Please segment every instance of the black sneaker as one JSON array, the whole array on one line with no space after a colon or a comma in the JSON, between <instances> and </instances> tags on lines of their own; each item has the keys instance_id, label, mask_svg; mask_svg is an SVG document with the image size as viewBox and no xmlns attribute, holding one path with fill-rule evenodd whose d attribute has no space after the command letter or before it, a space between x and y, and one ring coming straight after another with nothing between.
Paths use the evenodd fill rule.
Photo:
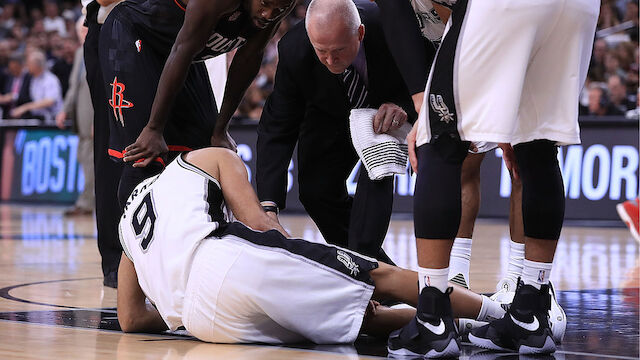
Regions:
<instances>
[{"instance_id":1,"label":"black sneaker","mask_svg":"<svg viewBox=\"0 0 640 360\"><path fill-rule=\"evenodd\" d=\"M548 285L542 285L540 290L530 285L525 285L519 280L513 302L503 318L494 321L482 327L472 330L469 336L470 342L477 346L488 349L500 351L516 351L522 354L549 354L555 352L556 346L553 339L548 317L551 301Z\"/></svg>"},{"instance_id":2,"label":"black sneaker","mask_svg":"<svg viewBox=\"0 0 640 360\"><path fill-rule=\"evenodd\" d=\"M389 357L394 358L421 357L429 358L456 357L460 355L460 346L456 329L453 319L449 295L454 290L450 287L443 293L434 287L425 287L419 297L416 317L408 324L402 328L391 333L388 342Z\"/></svg>"}]
</instances>

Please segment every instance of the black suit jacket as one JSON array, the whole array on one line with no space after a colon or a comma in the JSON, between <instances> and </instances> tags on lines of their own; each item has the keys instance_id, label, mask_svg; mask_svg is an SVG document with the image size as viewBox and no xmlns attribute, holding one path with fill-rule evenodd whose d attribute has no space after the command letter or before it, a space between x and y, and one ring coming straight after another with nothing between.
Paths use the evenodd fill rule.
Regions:
<instances>
[{"instance_id":1,"label":"black suit jacket","mask_svg":"<svg viewBox=\"0 0 640 360\"><path fill-rule=\"evenodd\" d=\"M282 38L278 45L279 57L273 92L266 101L258 128L257 163L256 183L258 195L261 201L275 201L281 209L285 207L287 178L287 170L296 142L298 146L298 167L300 199L304 202L311 192L319 192L334 198L345 196L345 180L358 159L349 137L349 105L341 75L332 74L318 59L308 37L302 20ZM375 109L384 103L394 103L400 106L407 112L410 122L414 122L417 117L409 91L387 45L380 21L379 9L375 3L355 1L366 29L363 44L367 63L369 102ZM310 180L321 176L321 181ZM312 181L314 186L307 186Z\"/></svg>"}]
</instances>

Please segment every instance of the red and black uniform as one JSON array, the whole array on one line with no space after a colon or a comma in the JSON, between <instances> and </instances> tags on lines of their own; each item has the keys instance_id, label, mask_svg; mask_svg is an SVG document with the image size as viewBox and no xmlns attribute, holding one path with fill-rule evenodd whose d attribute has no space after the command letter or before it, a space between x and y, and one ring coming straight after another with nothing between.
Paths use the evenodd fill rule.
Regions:
<instances>
[{"instance_id":1,"label":"red and black uniform","mask_svg":"<svg viewBox=\"0 0 640 360\"><path fill-rule=\"evenodd\" d=\"M149 119L160 76L185 17L185 6L178 0L149 0L140 2L125 1L116 6L105 21L100 36L100 60L106 92L106 101L110 110L110 129L109 154L115 161L121 161L125 147L135 142ZM190 67L183 87L175 90L177 94L164 131L164 138L169 148L168 159L159 158L144 169L125 166L120 182L119 197L122 205L132 190L142 179L155 174L164 166L166 160L171 160L180 152L209 146L217 115L217 109L206 68L203 60L225 53L243 45L258 29L254 27L247 11L240 7L220 20L202 52L196 56Z\"/></svg>"}]
</instances>

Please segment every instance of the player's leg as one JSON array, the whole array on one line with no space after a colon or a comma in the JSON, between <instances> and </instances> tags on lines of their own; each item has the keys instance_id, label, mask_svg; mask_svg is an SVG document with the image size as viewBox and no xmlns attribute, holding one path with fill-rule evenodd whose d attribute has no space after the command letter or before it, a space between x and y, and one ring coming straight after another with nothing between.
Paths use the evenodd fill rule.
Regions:
<instances>
[{"instance_id":1,"label":"player's leg","mask_svg":"<svg viewBox=\"0 0 640 360\"><path fill-rule=\"evenodd\" d=\"M348 248L364 255L376 258L381 261L389 263L393 263L390 258L386 255L382 249L382 245L386 236L392 212L393 198L393 187L394 181L393 177L388 177L381 180L370 180L365 169L361 166L356 193L353 199L352 207L350 216Z\"/></svg>"},{"instance_id":2,"label":"player's leg","mask_svg":"<svg viewBox=\"0 0 640 360\"><path fill-rule=\"evenodd\" d=\"M117 288L117 271L122 250L118 236L117 226L120 216L120 212L117 197L118 183L122 169L121 164L112 161L107 153L109 137L109 115L107 106L102 73L99 60L98 50L101 25L97 23L96 18L99 7L98 2L92 2L87 7L87 18L86 23L89 29L84 45L84 51L88 82L94 111L93 128L94 136L93 143L95 182L95 198L97 238L98 247L101 257L101 262L104 279L104 285Z\"/></svg>"},{"instance_id":3,"label":"player's leg","mask_svg":"<svg viewBox=\"0 0 640 360\"><path fill-rule=\"evenodd\" d=\"M418 282L418 275L416 272L380 262L379 267L369 272L369 273L375 284L373 299L394 299L420 308L420 299L425 300L425 297L420 297L417 292ZM455 284L449 283L453 290L450 294L450 301L453 317L458 318L466 318L475 319L481 321L487 321L501 317L504 313L504 311L499 303L492 301L485 296L477 294L469 290Z\"/></svg>"},{"instance_id":4,"label":"player's leg","mask_svg":"<svg viewBox=\"0 0 640 360\"><path fill-rule=\"evenodd\" d=\"M507 315L485 327L473 331L469 339L477 345L499 350L517 350L521 353L549 353L556 350L548 318L553 302L553 290L549 283L553 258L563 222L564 200L563 182L557 159L557 142L567 144L579 142L579 130L577 120L577 104L580 90L583 85L591 53L599 5L599 1L579 0L567 4L560 13L554 10L554 2L541 2L532 7L514 9L513 13L526 13L537 32L534 56L529 62L518 116L519 124L514 130L512 139L522 182L522 211L525 239L525 258L523 262L522 281L518 284L513 302ZM563 37L557 34L570 34Z\"/></svg>"},{"instance_id":5,"label":"player's leg","mask_svg":"<svg viewBox=\"0 0 640 360\"><path fill-rule=\"evenodd\" d=\"M134 143L148 121L164 60L137 34L135 26L137 14L127 6L117 6L110 14L103 26L100 37L100 59L107 104L109 108L110 136L109 143L109 154L114 160L122 162L126 146ZM140 181L161 171L165 161L159 157L153 161L153 165L145 167L135 167L130 163L124 164L118 187L118 199L121 207L123 207L130 193Z\"/></svg>"},{"instance_id":6,"label":"player's leg","mask_svg":"<svg viewBox=\"0 0 640 360\"><path fill-rule=\"evenodd\" d=\"M479 211L481 194L480 181L480 167L484 158L486 153L470 153L465 159L462 166L461 185L461 195L462 201L460 225L451 251L448 280L463 287L469 288L470 281L469 272L472 243L472 238L475 222Z\"/></svg>"},{"instance_id":7,"label":"player's leg","mask_svg":"<svg viewBox=\"0 0 640 360\"><path fill-rule=\"evenodd\" d=\"M476 345L497 350L518 350L523 353L551 352L555 350L555 344L548 323L548 313L551 307L549 281L554 253L561 230L564 213L564 199L563 182L557 159L557 150L553 142L543 140L517 145L515 149L519 170L522 181L522 209L526 240L525 259L523 260L522 281L518 284L510 310L509 315L482 328L472 331L469 339Z\"/></svg>"}]
</instances>

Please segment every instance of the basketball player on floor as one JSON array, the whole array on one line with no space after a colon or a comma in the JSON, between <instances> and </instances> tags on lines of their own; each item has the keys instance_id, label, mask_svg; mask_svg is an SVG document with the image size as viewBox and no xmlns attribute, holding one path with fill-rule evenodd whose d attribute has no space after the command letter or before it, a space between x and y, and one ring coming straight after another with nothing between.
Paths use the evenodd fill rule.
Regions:
<instances>
[{"instance_id":1,"label":"basketball player on floor","mask_svg":"<svg viewBox=\"0 0 640 360\"><path fill-rule=\"evenodd\" d=\"M525 239L525 257L522 274L511 307L504 317L471 332L469 338L475 345L499 351L518 351L523 354L552 353L556 347L549 328L548 315L551 301L548 284L553 258L563 222L564 202L563 182L557 160L557 145L580 143L577 115L579 93L585 79L600 5L598 0L553 0L514 2L503 0L487 2L460 0L442 2L452 8L451 18L430 75L419 119L409 137L413 145L411 159L418 170L414 200L414 216L418 253L420 296L427 303L445 302L451 291L446 289L450 252L460 221L460 169L471 142L484 141L500 143L508 166L523 183L522 207ZM450 337L455 331L450 312L438 306L419 307L415 321L389 336L389 351L393 354L420 354L429 357L455 356L459 355L459 344ZM431 331L430 327L445 321L446 331L441 334Z\"/></svg>"},{"instance_id":2,"label":"basketball player on floor","mask_svg":"<svg viewBox=\"0 0 640 360\"><path fill-rule=\"evenodd\" d=\"M119 186L119 198L122 205L134 187L143 179L159 172L166 160L162 155L169 150L169 160L181 151L215 144L230 147L235 147L227 132L228 122L247 88L259 70L265 46L277 29L280 22L293 7L294 0L147 0L138 2L128 1L118 4L109 15L103 26L100 39L100 57L108 101L112 109L109 153L114 159L126 162ZM226 53L239 47L230 67L224 98L219 116L203 60Z\"/></svg>"},{"instance_id":3,"label":"basketball player on floor","mask_svg":"<svg viewBox=\"0 0 640 360\"><path fill-rule=\"evenodd\" d=\"M290 238L278 221L264 212L248 180L244 164L236 154L226 149L206 148L178 156L162 173L143 181L128 199L119 227L124 253L120 262L117 304L119 322L124 332L152 332L184 326L191 334L204 341L227 343L259 342L266 343L291 343L305 341L320 343L352 343L360 331L383 336L409 322L416 312L412 309L389 309L370 302L371 298L393 298L415 306L418 301L416 273L389 265L339 247ZM450 301L429 304L456 315L481 319L499 318L504 312L500 304L458 286Z\"/></svg>"}]
</instances>

